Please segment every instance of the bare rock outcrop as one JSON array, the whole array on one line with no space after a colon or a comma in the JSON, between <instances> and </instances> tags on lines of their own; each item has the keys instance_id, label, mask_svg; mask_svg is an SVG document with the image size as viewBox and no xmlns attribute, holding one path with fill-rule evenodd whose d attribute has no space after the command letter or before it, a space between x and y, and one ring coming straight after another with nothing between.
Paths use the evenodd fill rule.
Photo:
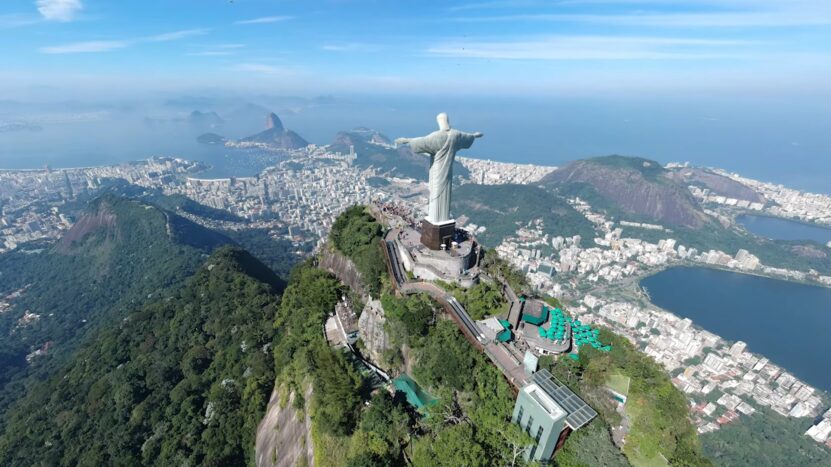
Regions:
<instances>
[{"instance_id":1,"label":"bare rock outcrop","mask_svg":"<svg viewBox=\"0 0 831 467\"><path fill-rule=\"evenodd\" d=\"M367 301L358 321L359 336L364 344L367 353L370 360L374 362L382 362L383 353L391 348L389 337L385 330L385 324L386 320L382 306L379 300L371 299Z\"/></svg>"},{"instance_id":2,"label":"bare rock outcrop","mask_svg":"<svg viewBox=\"0 0 831 467\"><path fill-rule=\"evenodd\" d=\"M364 302L368 299L369 295L364 285L361 275L352 261L346 256L331 248L323 248L318 266L322 269L332 274L339 280L350 288L352 292L358 294Z\"/></svg>"}]
</instances>

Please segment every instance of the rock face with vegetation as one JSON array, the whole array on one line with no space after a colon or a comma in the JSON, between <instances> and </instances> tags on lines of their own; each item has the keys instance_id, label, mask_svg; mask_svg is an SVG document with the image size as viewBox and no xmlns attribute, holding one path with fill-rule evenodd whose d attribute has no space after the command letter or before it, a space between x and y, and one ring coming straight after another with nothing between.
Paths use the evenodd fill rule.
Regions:
<instances>
[{"instance_id":1,"label":"rock face with vegetation","mask_svg":"<svg viewBox=\"0 0 831 467\"><path fill-rule=\"evenodd\" d=\"M278 116L271 112L266 119L266 129L261 132L251 136L241 139L241 142L248 142L263 143L275 146L282 149L297 149L306 147L309 143L298 134L291 130L285 129Z\"/></svg>"},{"instance_id":2,"label":"rock face with vegetation","mask_svg":"<svg viewBox=\"0 0 831 467\"><path fill-rule=\"evenodd\" d=\"M213 254L193 278L173 295L125 315L120 324L95 335L54 376L34 387L7 415L7 424L0 440L0 465L240 465L252 462L255 429L268 400L274 375L270 352L274 332L273 321L279 304L274 285L280 283L271 271L243 250L224 248Z\"/></svg>"},{"instance_id":3,"label":"rock face with vegetation","mask_svg":"<svg viewBox=\"0 0 831 467\"><path fill-rule=\"evenodd\" d=\"M338 251L331 249L326 249L320 253L319 267L328 272L337 278L351 290L363 299L367 299L369 295L367 288L364 284L361 274L351 259Z\"/></svg>"},{"instance_id":4,"label":"rock face with vegetation","mask_svg":"<svg viewBox=\"0 0 831 467\"><path fill-rule=\"evenodd\" d=\"M573 162L547 175L541 182L550 189L566 196L578 196L586 200L594 207L611 211L622 216L622 220L655 222L660 224L698 229L707 224L707 218L684 184L678 182L669 176L669 172L657 162L637 157L607 156Z\"/></svg>"},{"instance_id":5,"label":"rock face with vegetation","mask_svg":"<svg viewBox=\"0 0 831 467\"><path fill-rule=\"evenodd\" d=\"M732 179L703 168L682 168L671 173L672 177L687 185L697 185L707 189L716 194L741 200L746 200L752 202L765 203L766 201L764 197L749 187Z\"/></svg>"},{"instance_id":6,"label":"rock face with vegetation","mask_svg":"<svg viewBox=\"0 0 831 467\"><path fill-rule=\"evenodd\" d=\"M382 286L382 278L386 276L387 270L380 244L382 232L382 227L363 206L353 206L340 215L333 224L330 234L330 240L335 249L350 259L359 273L357 280L363 282L364 290L377 298ZM342 274L345 283L355 288L360 288L352 283L356 279L354 274Z\"/></svg>"}]
</instances>

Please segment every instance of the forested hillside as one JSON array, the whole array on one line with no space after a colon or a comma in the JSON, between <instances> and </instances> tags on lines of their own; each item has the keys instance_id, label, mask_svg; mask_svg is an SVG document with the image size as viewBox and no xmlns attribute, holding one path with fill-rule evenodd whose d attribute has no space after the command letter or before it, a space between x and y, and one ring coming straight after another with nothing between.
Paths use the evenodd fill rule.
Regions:
<instances>
[{"instance_id":1,"label":"forested hillside","mask_svg":"<svg viewBox=\"0 0 831 467\"><path fill-rule=\"evenodd\" d=\"M118 325L94 335L54 376L30 389L30 393L9 412L5 429L0 440L0 465L239 465L252 463L254 432L266 405L274 378L271 351L275 331L272 323L280 305L275 286L280 282L271 271L245 251L227 247L214 253L187 284L172 295L125 315Z\"/></svg>"},{"instance_id":2,"label":"forested hillside","mask_svg":"<svg viewBox=\"0 0 831 467\"><path fill-rule=\"evenodd\" d=\"M380 293L382 285L382 278L387 272L380 246L382 227L362 205L350 207L337 218L332 227L329 238L334 247L352 260L360 274L368 291L376 296Z\"/></svg>"},{"instance_id":3,"label":"forested hillside","mask_svg":"<svg viewBox=\"0 0 831 467\"><path fill-rule=\"evenodd\" d=\"M91 202L72 228L56 244L26 245L0 256L0 293L20 292L20 297L12 301L12 308L0 316L0 411L25 391L24 382L26 377L44 378L69 356L86 333L119 320L131 308L161 295L194 273L207 255L220 245L232 243L230 239L153 205L109 194ZM29 365L24 357L37 350L42 350L42 355L32 357ZM30 318L20 321L28 313Z\"/></svg>"},{"instance_id":4,"label":"forested hillside","mask_svg":"<svg viewBox=\"0 0 831 467\"><path fill-rule=\"evenodd\" d=\"M620 425L622 418L605 388L612 375L620 375L630 379L629 393L625 408L625 415L629 429L623 449L628 460L634 465L660 464L663 457L672 465L698 466L705 467L713 464L701 453L700 443L694 425L690 422L687 400L682 392L674 386L665 371L651 358L640 352L627 340L603 328L600 333L600 341L610 343L613 350L607 353L585 346L581 347L578 360L544 357L540 365L548 367L554 376L570 387L599 412L601 419L595 420L585 433L579 433L567 442L559 460L564 465L581 465L596 456L591 464L610 454L611 449L616 449L610 442L606 425Z\"/></svg>"},{"instance_id":5,"label":"forested hillside","mask_svg":"<svg viewBox=\"0 0 831 467\"><path fill-rule=\"evenodd\" d=\"M476 237L486 246L492 248L500 244L505 237L514 235L519 227L526 226L534 220L542 219L545 230L552 236L569 236L579 235L586 240L593 239L595 235L593 225L561 197L536 186L524 185L488 185L467 184L454 188L452 209L455 216L466 215L472 223L488 228Z\"/></svg>"}]
</instances>

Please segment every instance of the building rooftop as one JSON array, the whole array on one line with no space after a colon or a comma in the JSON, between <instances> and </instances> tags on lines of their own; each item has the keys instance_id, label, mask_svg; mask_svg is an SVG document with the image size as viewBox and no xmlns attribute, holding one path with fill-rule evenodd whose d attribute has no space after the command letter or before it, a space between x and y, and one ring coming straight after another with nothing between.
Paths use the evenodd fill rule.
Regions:
<instances>
[{"instance_id":1,"label":"building rooftop","mask_svg":"<svg viewBox=\"0 0 831 467\"><path fill-rule=\"evenodd\" d=\"M540 388L568 414L566 418L566 423L572 430L576 430L586 425L597 416L597 412L588 405L578 396L567 387L554 378L548 370L544 369L534 373L531 377L532 384Z\"/></svg>"},{"instance_id":2,"label":"building rooftop","mask_svg":"<svg viewBox=\"0 0 831 467\"><path fill-rule=\"evenodd\" d=\"M545 410L552 418L556 419L566 414L564 409L557 404L544 390L534 383L530 383L522 389L525 392Z\"/></svg>"}]
</instances>

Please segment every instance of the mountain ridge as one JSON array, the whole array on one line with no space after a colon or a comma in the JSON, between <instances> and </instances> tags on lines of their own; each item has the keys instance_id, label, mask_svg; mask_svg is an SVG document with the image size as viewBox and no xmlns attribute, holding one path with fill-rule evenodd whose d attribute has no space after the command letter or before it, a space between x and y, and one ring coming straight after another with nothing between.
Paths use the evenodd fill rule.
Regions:
<instances>
[{"instance_id":1,"label":"mountain ridge","mask_svg":"<svg viewBox=\"0 0 831 467\"><path fill-rule=\"evenodd\" d=\"M698 205L685 185L670 177L669 172L658 163L644 158L617 156L606 156L574 161L545 176L541 181L542 185L565 196L578 196L588 200L593 207L606 210L624 217L632 217L624 220L644 220L665 225L698 229L702 228L709 223L709 218Z\"/></svg>"}]
</instances>

